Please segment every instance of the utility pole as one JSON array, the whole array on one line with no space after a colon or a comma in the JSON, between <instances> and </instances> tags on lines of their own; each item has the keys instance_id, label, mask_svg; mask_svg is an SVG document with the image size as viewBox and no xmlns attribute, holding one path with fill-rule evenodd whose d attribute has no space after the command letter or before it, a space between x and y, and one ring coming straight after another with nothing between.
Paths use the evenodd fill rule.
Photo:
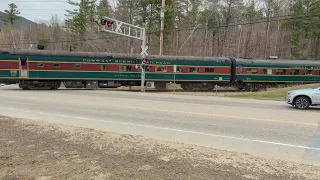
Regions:
<instances>
[{"instance_id":1,"label":"utility pole","mask_svg":"<svg viewBox=\"0 0 320 180\"><path fill-rule=\"evenodd\" d=\"M161 23L160 38L160 54L158 55L163 55L164 39L164 18L165 4L165 0L162 0L162 1L161 16L160 14L161 18Z\"/></svg>"}]
</instances>

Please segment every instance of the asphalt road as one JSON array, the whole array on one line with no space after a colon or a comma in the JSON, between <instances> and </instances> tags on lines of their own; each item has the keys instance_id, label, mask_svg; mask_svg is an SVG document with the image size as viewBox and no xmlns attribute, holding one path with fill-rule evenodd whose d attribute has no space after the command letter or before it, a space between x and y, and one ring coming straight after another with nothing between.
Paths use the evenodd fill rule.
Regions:
<instances>
[{"instance_id":1,"label":"asphalt road","mask_svg":"<svg viewBox=\"0 0 320 180\"><path fill-rule=\"evenodd\" d=\"M23 91L14 86L2 86L0 90L0 115L43 120L88 127L104 130L123 133L138 134L150 137L178 141L228 150L306 163L320 164L320 108L315 108L303 111L292 108L283 101L246 100L216 97L181 95L132 92L120 92L101 90L68 90L46 91Z\"/></svg>"}]
</instances>

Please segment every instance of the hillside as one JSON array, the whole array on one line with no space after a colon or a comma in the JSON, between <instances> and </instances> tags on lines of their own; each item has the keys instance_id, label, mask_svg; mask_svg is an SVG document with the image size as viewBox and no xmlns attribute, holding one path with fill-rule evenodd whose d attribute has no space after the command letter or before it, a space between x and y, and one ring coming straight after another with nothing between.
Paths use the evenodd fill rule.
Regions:
<instances>
[{"instance_id":1,"label":"hillside","mask_svg":"<svg viewBox=\"0 0 320 180\"><path fill-rule=\"evenodd\" d=\"M29 24L37 24L35 23L34 22L29 20L22 17L18 20L16 21L15 22L15 27L19 28L20 27L25 26ZM7 26L4 24L5 23L0 20L0 28L4 28ZM4 16L6 14L0 11L0 17Z\"/></svg>"}]
</instances>

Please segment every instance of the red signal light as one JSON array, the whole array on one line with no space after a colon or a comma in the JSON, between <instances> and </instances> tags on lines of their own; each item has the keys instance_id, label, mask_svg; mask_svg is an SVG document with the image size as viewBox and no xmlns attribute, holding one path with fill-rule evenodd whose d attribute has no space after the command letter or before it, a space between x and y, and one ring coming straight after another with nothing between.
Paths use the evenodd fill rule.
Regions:
<instances>
[{"instance_id":1,"label":"red signal light","mask_svg":"<svg viewBox=\"0 0 320 180\"><path fill-rule=\"evenodd\" d=\"M100 22L101 25L105 25L107 22L107 20L103 19L101 19Z\"/></svg>"},{"instance_id":2,"label":"red signal light","mask_svg":"<svg viewBox=\"0 0 320 180\"><path fill-rule=\"evenodd\" d=\"M108 27L111 27L113 25L113 21L108 21L107 24Z\"/></svg>"},{"instance_id":3,"label":"red signal light","mask_svg":"<svg viewBox=\"0 0 320 180\"><path fill-rule=\"evenodd\" d=\"M115 23L112 21L108 21L105 19L101 19L97 21L97 23L103 25L108 25L106 26L110 27Z\"/></svg>"},{"instance_id":4,"label":"red signal light","mask_svg":"<svg viewBox=\"0 0 320 180\"><path fill-rule=\"evenodd\" d=\"M145 59L144 58L142 62L144 63L147 63L147 60Z\"/></svg>"}]
</instances>

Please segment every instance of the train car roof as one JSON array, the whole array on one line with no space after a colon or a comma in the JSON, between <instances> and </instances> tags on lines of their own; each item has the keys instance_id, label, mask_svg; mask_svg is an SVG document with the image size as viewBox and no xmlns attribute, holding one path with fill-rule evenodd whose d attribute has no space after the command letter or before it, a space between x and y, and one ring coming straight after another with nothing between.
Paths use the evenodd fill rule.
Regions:
<instances>
[{"instance_id":1,"label":"train car roof","mask_svg":"<svg viewBox=\"0 0 320 180\"><path fill-rule=\"evenodd\" d=\"M0 49L0 55L8 55L29 56L46 56L67 57L72 57L93 58L122 58L141 59L141 55L139 54L133 54L115 53L93 52L88 52L66 51L44 50L31 50L9 49ZM151 55L147 56L148 61L149 60L169 60L173 61L174 60L195 61L229 61L231 60L227 57L213 57L191 56L175 56L161 55L163 56L157 55Z\"/></svg>"},{"instance_id":2,"label":"train car roof","mask_svg":"<svg viewBox=\"0 0 320 180\"><path fill-rule=\"evenodd\" d=\"M300 60L282 59L240 59L236 58L237 64L253 64L270 65L281 65L285 66L292 65L297 65L306 66L315 65L320 66L320 60Z\"/></svg>"},{"instance_id":3,"label":"train car roof","mask_svg":"<svg viewBox=\"0 0 320 180\"><path fill-rule=\"evenodd\" d=\"M112 53L102 52L90 52L68 51L44 50L32 50L10 49L0 49L0 55L5 55L28 56L46 56L67 57L71 57L94 58L113 58L136 59L141 59L141 55L139 54ZM320 60L301 60L279 59L252 59L234 58L237 62L237 64L250 64L273 65L281 65L285 66L292 65L320 65ZM157 55L151 55L147 56L147 60L167 60L172 61L176 60L187 61L207 61L228 62L230 61L229 57L217 57L195 56L179 56Z\"/></svg>"}]
</instances>

